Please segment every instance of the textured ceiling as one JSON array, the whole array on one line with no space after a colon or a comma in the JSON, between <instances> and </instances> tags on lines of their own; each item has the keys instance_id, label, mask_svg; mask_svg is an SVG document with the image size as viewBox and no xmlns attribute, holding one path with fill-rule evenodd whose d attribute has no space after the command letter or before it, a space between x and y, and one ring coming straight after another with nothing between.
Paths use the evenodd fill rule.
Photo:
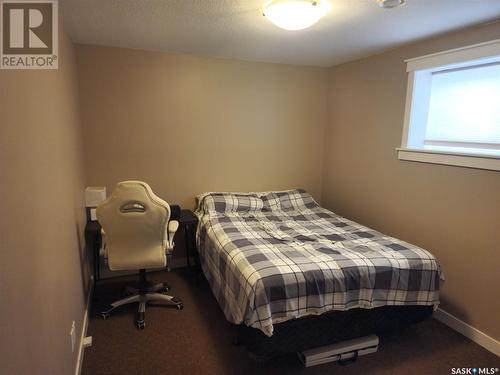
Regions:
<instances>
[{"instance_id":1,"label":"textured ceiling","mask_svg":"<svg viewBox=\"0 0 500 375\"><path fill-rule=\"evenodd\" d=\"M408 0L405 6L394 9L380 9L374 0L329 0L332 6L331 12L310 29L298 31L284 31L271 24L262 14L262 7L266 0L60 0L64 22L72 40L79 43L121 47L158 51L180 52L208 56L292 64L330 66L376 53L412 41L459 28L500 18L500 0Z\"/></svg>"}]
</instances>

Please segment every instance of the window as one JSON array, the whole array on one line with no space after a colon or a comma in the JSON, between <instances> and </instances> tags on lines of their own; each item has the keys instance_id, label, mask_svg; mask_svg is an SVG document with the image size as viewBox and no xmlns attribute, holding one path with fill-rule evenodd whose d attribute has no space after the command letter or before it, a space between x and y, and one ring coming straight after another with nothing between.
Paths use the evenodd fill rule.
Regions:
<instances>
[{"instance_id":1,"label":"window","mask_svg":"<svg viewBox=\"0 0 500 375\"><path fill-rule=\"evenodd\" d=\"M500 40L408 60L407 69L409 76L405 117L402 145L398 150L399 159L495 170L500 170Z\"/></svg>"}]
</instances>

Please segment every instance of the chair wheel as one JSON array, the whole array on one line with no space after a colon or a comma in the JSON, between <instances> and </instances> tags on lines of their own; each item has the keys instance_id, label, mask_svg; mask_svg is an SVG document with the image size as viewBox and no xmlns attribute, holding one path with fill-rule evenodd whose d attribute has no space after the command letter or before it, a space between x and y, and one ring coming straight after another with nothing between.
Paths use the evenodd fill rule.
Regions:
<instances>
[{"instance_id":1,"label":"chair wheel","mask_svg":"<svg viewBox=\"0 0 500 375\"><path fill-rule=\"evenodd\" d=\"M136 324L137 328L143 330L145 327L145 312L143 311L141 311L137 313L136 318Z\"/></svg>"},{"instance_id":2,"label":"chair wheel","mask_svg":"<svg viewBox=\"0 0 500 375\"><path fill-rule=\"evenodd\" d=\"M182 310L184 306L183 305L182 303L178 304L176 306L178 310Z\"/></svg>"},{"instance_id":3,"label":"chair wheel","mask_svg":"<svg viewBox=\"0 0 500 375\"><path fill-rule=\"evenodd\" d=\"M167 292L171 289L169 285L167 283L163 283L163 289L162 287L161 292Z\"/></svg>"},{"instance_id":4,"label":"chair wheel","mask_svg":"<svg viewBox=\"0 0 500 375\"><path fill-rule=\"evenodd\" d=\"M105 320L109 318L110 318L111 314L107 312L101 312L101 316L103 320Z\"/></svg>"}]
</instances>

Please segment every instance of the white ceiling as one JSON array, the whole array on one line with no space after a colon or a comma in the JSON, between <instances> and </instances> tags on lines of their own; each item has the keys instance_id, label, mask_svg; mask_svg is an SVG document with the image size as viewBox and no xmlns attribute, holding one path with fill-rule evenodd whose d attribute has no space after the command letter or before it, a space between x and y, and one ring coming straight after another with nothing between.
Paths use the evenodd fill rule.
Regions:
<instances>
[{"instance_id":1,"label":"white ceiling","mask_svg":"<svg viewBox=\"0 0 500 375\"><path fill-rule=\"evenodd\" d=\"M380 9L374 0L329 0L332 6L331 12L310 29L298 31L284 31L271 24L262 14L262 7L266 0L60 0L64 23L72 40L79 43L121 47L158 51L180 52L208 56L270 62L307 65L330 66L376 53L406 43L440 33L500 18L500 0L408 0L405 6L393 9Z\"/></svg>"}]
</instances>

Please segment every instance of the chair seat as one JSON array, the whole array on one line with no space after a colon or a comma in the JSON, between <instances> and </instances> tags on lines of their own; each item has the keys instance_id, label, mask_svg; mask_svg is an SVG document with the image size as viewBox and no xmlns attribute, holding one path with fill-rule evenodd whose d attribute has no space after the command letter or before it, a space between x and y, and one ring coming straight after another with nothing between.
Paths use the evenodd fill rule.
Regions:
<instances>
[{"instance_id":1,"label":"chair seat","mask_svg":"<svg viewBox=\"0 0 500 375\"><path fill-rule=\"evenodd\" d=\"M126 258L111 252L108 256L109 267L112 271L131 270L143 269L162 268L166 267L167 263L167 258L165 253L165 249L161 246L157 246L156 249L148 249L147 253L150 257L146 257L140 252L128 254Z\"/></svg>"}]
</instances>

